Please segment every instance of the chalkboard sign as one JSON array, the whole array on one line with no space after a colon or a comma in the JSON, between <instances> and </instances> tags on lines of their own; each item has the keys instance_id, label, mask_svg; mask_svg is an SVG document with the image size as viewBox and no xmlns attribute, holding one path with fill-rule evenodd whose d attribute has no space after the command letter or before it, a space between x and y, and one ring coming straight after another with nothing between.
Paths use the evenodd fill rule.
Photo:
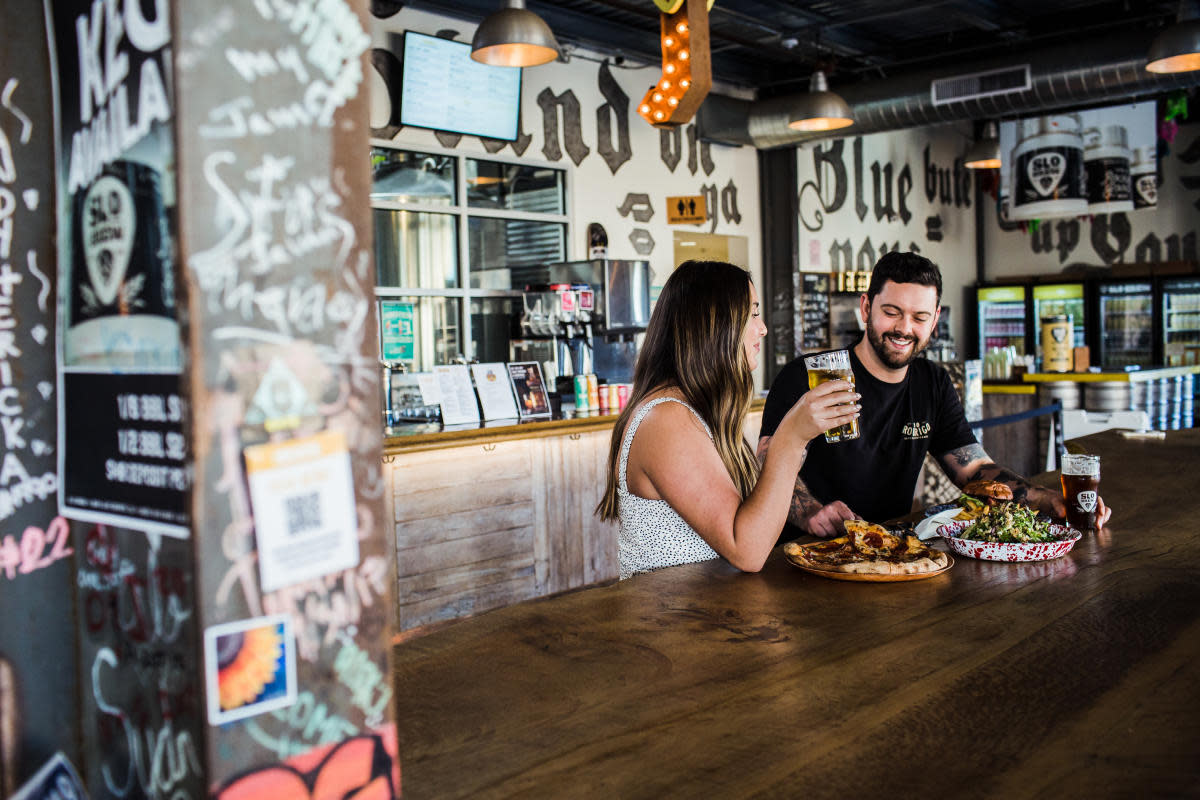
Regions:
<instances>
[{"instance_id":1,"label":"chalkboard sign","mask_svg":"<svg viewBox=\"0 0 1200 800\"><path fill-rule=\"evenodd\" d=\"M802 296L801 300L802 330L802 347L804 351L827 349L830 345L829 329L830 325L829 294L829 276L824 273L802 273Z\"/></svg>"}]
</instances>

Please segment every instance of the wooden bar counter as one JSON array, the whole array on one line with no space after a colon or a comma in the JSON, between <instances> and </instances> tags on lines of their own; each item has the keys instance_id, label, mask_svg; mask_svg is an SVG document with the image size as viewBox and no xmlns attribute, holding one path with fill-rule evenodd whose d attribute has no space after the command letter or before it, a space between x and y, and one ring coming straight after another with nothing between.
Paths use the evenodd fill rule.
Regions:
<instances>
[{"instance_id":1,"label":"wooden bar counter","mask_svg":"<svg viewBox=\"0 0 1200 800\"><path fill-rule=\"evenodd\" d=\"M614 584L515 605L459 622L394 647L395 684L405 797L871 797L1194 797L1200 784L1200 430L1168 431L1165 441L1125 440L1112 431L1078 440L1102 458L1101 494L1117 509L1106 531L1084 537L1066 557L1044 563L1008 564L959 558L951 571L929 580L884 584L838 582L792 568L777 550L759 574L740 574L722 561L675 567ZM1056 486L1057 476L1047 473L1038 481Z\"/></svg>"}]
</instances>

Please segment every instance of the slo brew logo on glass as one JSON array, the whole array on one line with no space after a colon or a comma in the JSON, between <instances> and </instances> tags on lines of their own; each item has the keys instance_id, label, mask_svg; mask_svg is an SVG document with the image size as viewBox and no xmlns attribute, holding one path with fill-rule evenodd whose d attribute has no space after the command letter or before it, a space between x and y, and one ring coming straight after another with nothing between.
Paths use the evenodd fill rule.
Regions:
<instances>
[{"instance_id":1,"label":"slo brew logo on glass","mask_svg":"<svg viewBox=\"0 0 1200 800\"><path fill-rule=\"evenodd\" d=\"M902 427L902 435L904 439L911 440L923 439L928 438L931 428L931 423L927 422L915 422L905 423Z\"/></svg>"},{"instance_id":2,"label":"slo brew logo on glass","mask_svg":"<svg viewBox=\"0 0 1200 800\"><path fill-rule=\"evenodd\" d=\"M1095 491L1084 491L1077 494L1077 501L1081 510L1089 513L1095 510L1097 505L1098 493Z\"/></svg>"},{"instance_id":3,"label":"slo brew logo on glass","mask_svg":"<svg viewBox=\"0 0 1200 800\"><path fill-rule=\"evenodd\" d=\"M1027 164L1027 173L1031 183L1039 194L1044 197L1050 197L1058 187L1066 173L1067 160L1064 154L1053 151L1044 151L1034 155Z\"/></svg>"}]
</instances>

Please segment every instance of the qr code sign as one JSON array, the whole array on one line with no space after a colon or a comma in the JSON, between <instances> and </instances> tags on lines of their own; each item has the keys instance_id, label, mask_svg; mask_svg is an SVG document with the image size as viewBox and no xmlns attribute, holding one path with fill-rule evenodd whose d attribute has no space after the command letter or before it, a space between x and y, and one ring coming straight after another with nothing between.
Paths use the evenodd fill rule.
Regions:
<instances>
[{"instance_id":1,"label":"qr code sign","mask_svg":"<svg viewBox=\"0 0 1200 800\"><path fill-rule=\"evenodd\" d=\"M287 535L292 536L321 528L322 522L320 495L318 491L284 498Z\"/></svg>"}]
</instances>

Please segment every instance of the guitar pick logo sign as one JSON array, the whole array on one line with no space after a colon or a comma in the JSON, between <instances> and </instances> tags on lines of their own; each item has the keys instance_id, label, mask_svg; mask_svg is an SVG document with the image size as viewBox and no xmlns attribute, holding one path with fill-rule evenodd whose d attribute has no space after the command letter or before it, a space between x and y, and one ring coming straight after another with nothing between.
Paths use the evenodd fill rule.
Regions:
<instances>
[{"instance_id":1,"label":"guitar pick logo sign","mask_svg":"<svg viewBox=\"0 0 1200 800\"><path fill-rule=\"evenodd\" d=\"M1027 175L1032 186L1043 197L1050 197L1058 187L1067 171L1067 159L1062 153L1051 151L1035 154L1029 161L1026 167Z\"/></svg>"},{"instance_id":2,"label":"guitar pick logo sign","mask_svg":"<svg viewBox=\"0 0 1200 800\"><path fill-rule=\"evenodd\" d=\"M1095 510L1097 506L1098 494L1096 491L1084 491L1077 494L1077 502L1080 509L1085 512L1091 512Z\"/></svg>"},{"instance_id":3,"label":"guitar pick logo sign","mask_svg":"<svg viewBox=\"0 0 1200 800\"><path fill-rule=\"evenodd\" d=\"M1055 342L1060 343L1064 342L1067 337L1067 331L1065 327L1060 326L1051 328L1050 333Z\"/></svg>"},{"instance_id":4,"label":"guitar pick logo sign","mask_svg":"<svg viewBox=\"0 0 1200 800\"><path fill-rule=\"evenodd\" d=\"M83 236L83 252L93 303L104 308L116 302L124 284L133 250L136 220L134 212L134 198L128 187L115 177L106 175L99 178L89 189L84 201Z\"/></svg>"},{"instance_id":5,"label":"guitar pick logo sign","mask_svg":"<svg viewBox=\"0 0 1200 800\"><path fill-rule=\"evenodd\" d=\"M1155 206L1157 203L1157 177L1153 174L1146 174L1138 176L1135 183L1138 205L1143 207L1148 206Z\"/></svg>"}]
</instances>

